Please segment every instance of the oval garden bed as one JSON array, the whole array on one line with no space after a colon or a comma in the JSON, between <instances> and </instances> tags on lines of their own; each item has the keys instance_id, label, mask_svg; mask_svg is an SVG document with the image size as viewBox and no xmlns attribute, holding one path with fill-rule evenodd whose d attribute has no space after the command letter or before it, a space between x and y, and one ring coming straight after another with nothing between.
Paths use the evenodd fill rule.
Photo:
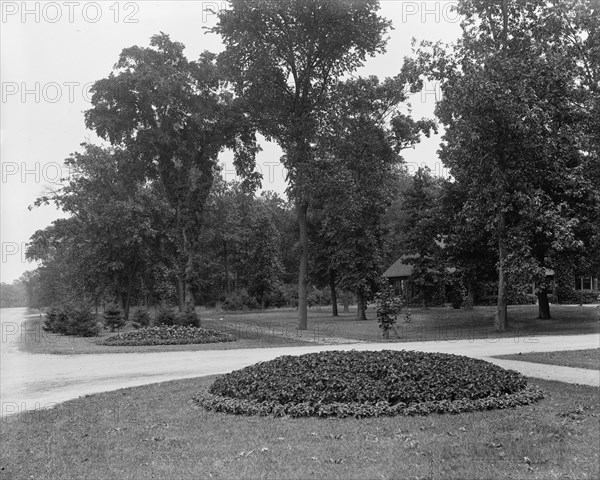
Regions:
<instances>
[{"instance_id":1,"label":"oval garden bed","mask_svg":"<svg viewBox=\"0 0 600 480\"><path fill-rule=\"evenodd\" d=\"M447 354L384 350L380 351L329 351L296 356L282 356L271 361L258 363L219 377L208 390L200 392L193 398L206 409L221 412L250 415L345 417L363 417L389 415L424 415L432 413L453 413L513 407L532 403L544 397L537 387L528 385L526 380L520 373L502 368L488 362L467 357Z\"/></svg>"},{"instance_id":2,"label":"oval garden bed","mask_svg":"<svg viewBox=\"0 0 600 480\"><path fill-rule=\"evenodd\" d=\"M175 325L173 326L161 325L159 326L145 327L140 329L112 336L98 342L99 345L118 346L132 346L165 345L194 344L228 342L236 340L232 335L214 330L197 327Z\"/></svg>"}]
</instances>

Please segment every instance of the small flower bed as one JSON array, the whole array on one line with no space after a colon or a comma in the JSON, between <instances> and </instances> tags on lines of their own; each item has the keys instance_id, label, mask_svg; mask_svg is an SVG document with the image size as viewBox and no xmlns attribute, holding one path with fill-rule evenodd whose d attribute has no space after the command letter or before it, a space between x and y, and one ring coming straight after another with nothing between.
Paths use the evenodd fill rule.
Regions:
<instances>
[{"instance_id":1,"label":"small flower bed","mask_svg":"<svg viewBox=\"0 0 600 480\"><path fill-rule=\"evenodd\" d=\"M161 326L146 327L133 331L112 336L98 342L99 345L118 346L135 346L158 345L193 344L227 342L233 341L236 339L231 335L214 330L196 327L177 325L172 326L160 325Z\"/></svg>"},{"instance_id":2,"label":"small flower bed","mask_svg":"<svg viewBox=\"0 0 600 480\"><path fill-rule=\"evenodd\" d=\"M194 398L201 405L210 410L247 415L361 417L389 415L424 415L432 413L452 413L512 407L532 403L544 397L543 393L535 387L527 385L526 379L518 372L503 369L491 363L463 356L409 351L330 351L297 356L283 356L268 362L263 362L232 372L217 379L208 391L199 392Z\"/></svg>"}]
</instances>

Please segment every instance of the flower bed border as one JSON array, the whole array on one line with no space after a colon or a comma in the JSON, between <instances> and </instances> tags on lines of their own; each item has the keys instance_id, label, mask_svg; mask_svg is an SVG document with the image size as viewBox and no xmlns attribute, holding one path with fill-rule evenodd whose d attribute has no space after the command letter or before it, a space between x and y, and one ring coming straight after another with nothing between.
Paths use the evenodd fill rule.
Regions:
<instances>
[{"instance_id":1,"label":"flower bed border","mask_svg":"<svg viewBox=\"0 0 600 480\"><path fill-rule=\"evenodd\" d=\"M257 402L253 400L239 399L211 394L207 387L193 397L194 401L206 409L211 411L242 415L306 417L312 416L342 418L350 417L359 418L386 416L409 416L450 413L455 414L476 411L511 408L524 405L529 405L545 397L543 391L534 385L528 385L522 390L514 393L477 399L468 399L431 401L407 405L403 403L392 405L386 401L382 401L375 403L349 403L311 404L307 402L292 404L282 404L272 401Z\"/></svg>"}]
</instances>

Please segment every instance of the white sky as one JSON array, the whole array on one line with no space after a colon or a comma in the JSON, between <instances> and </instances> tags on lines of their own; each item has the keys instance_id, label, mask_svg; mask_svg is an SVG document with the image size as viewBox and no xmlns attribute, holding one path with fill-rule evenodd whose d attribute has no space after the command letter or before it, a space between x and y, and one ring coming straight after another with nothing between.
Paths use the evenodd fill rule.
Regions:
<instances>
[{"instance_id":1,"label":"white sky","mask_svg":"<svg viewBox=\"0 0 600 480\"><path fill-rule=\"evenodd\" d=\"M151 35L162 31L185 45L188 58L195 59L203 49L217 52L223 49L219 36L204 33L203 28L214 25L216 18L207 10L225 8L225 1L178 1L97 2L77 1L37 2L1 1L1 112L0 121L1 149L1 205L0 228L1 252L1 281L10 283L24 272L37 267L24 259L25 244L36 230L44 228L62 214L52 206L27 210L37 197L49 188L56 187L61 176L68 176L61 162L84 141L97 141L96 136L84 127L83 112L90 107L88 89L91 83L108 75L123 48L135 45L148 46ZM393 76L399 72L403 57L411 53L411 39L454 41L460 34L458 18L451 8L457 0L425 1L382 0L380 13L393 22L394 30L390 32L386 54L369 59L359 75ZM281 152L275 144L264 144L257 162L263 173L263 189L283 193L286 187L284 170L278 162ZM424 164L438 174L443 172L436 153L440 137L435 137L403 153L411 171ZM411 102L414 118L433 117L435 85L429 84L423 94L414 96ZM226 178L234 179L230 153L224 152Z\"/></svg>"}]
</instances>

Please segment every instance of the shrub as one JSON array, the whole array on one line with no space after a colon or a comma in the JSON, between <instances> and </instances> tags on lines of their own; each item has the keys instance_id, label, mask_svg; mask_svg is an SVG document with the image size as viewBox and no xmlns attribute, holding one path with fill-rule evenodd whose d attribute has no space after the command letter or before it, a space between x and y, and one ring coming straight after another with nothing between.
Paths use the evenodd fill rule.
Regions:
<instances>
[{"instance_id":1,"label":"shrub","mask_svg":"<svg viewBox=\"0 0 600 480\"><path fill-rule=\"evenodd\" d=\"M533 305L537 303L537 296L534 294L530 294L519 292L508 292L506 298L507 305Z\"/></svg>"},{"instance_id":2,"label":"shrub","mask_svg":"<svg viewBox=\"0 0 600 480\"><path fill-rule=\"evenodd\" d=\"M560 302L564 304L588 304L597 303L600 299L600 291L583 291L573 290L562 296L559 296Z\"/></svg>"},{"instance_id":3,"label":"shrub","mask_svg":"<svg viewBox=\"0 0 600 480\"><path fill-rule=\"evenodd\" d=\"M149 326L150 324L151 318L150 314L148 310L144 308L138 308L135 312L133 316L133 322L134 322L143 327L144 326Z\"/></svg>"},{"instance_id":4,"label":"shrub","mask_svg":"<svg viewBox=\"0 0 600 480\"><path fill-rule=\"evenodd\" d=\"M200 317L192 306L186 306L185 311L176 313L175 322L176 325L186 326L199 327L201 322L200 321Z\"/></svg>"},{"instance_id":5,"label":"shrub","mask_svg":"<svg viewBox=\"0 0 600 480\"><path fill-rule=\"evenodd\" d=\"M504 369L488 362L467 357L447 354L384 350L380 351L333 351L313 353L299 356L283 356L271 361L256 364L220 377L212 385L209 391L200 392L193 398L207 409L231 413L268 415L360 417L386 415L407 415L449 412L453 413L494 408L504 408L531 403L543 397L542 392L535 387L528 386L525 378L517 372Z\"/></svg>"},{"instance_id":6,"label":"shrub","mask_svg":"<svg viewBox=\"0 0 600 480\"><path fill-rule=\"evenodd\" d=\"M101 326L98 321L90 306L84 303L80 303L70 307L68 310L69 325L67 334L71 335L87 337L96 336L101 332Z\"/></svg>"},{"instance_id":7,"label":"shrub","mask_svg":"<svg viewBox=\"0 0 600 480\"><path fill-rule=\"evenodd\" d=\"M85 336L83 337L96 336L101 332L101 326L98 322L96 316L89 305L84 302L72 302L64 305L51 307L46 314L46 318L43 329L55 333L66 335Z\"/></svg>"},{"instance_id":8,"label":"shrub","mask_svg":"<svg viewBox=\"0 0 600 480\"><path fill-rule=\"evenodd\" d=\"M396 322L397 316L401 311L403 307L403 302L401 297L394 295L394 288L390 285L386 278L383 278L380 283L380 291L375 295L376 305L376 313L379 326L383 333L384 338L389 338L390 330L395 330L394 326Z\"/></svg>"},{"instance_id":9,"label":"shrub","mask_svg":"<svg viewBox=\"0 0 600 480\"><path fill-rule=\"evenodd\" d=\"M457 287L451 287L447 292L446 298L451 304L454 309L458 309L462 306L465 301L465 296L463 291Z\"/></svg>"},{"instance_id":10,"label":"shrub","mask_svg":"<svg viewBox=\"0 0 600 480\"><path fill-rule=\"evenodd\" d=\"M123 317L122 312L119 306L115 303L111 303L105 307L103 315L105 326L110 329L111 333L115 331L115 329L121 328L125 325L125 321Z\"/></svg>"},{"instance_id":11,"label":"shrub","mask_svg":"<svg viewBox=\"0 0 600 480\"><path fill-rule=\"evenodd\" d=\"M55 333L65 333L68 329L68 317L66 312L63 307L53 306L46 312L46 318L44 322L43 329L50 332Z\"/></svg>"},{"instance_id":12,"label":"shrub","mask_svg":"<svg viewBox=\"0 0 600 480\"><path fill-rule=\"evenodd\" d=\"M298 307L298 287L297 283L295 284L284 284L281 286L281 290L285 305L291 307Z\"/></svg>"},{"instance_id":13,"label":"shrub","mask_svg":"<svg viewBox=\"0 0 600 480\"><path fill-rule=\"evenodd\" d=\"M240 310L255 309L259 307L257 300L253 297L249 295L246 289L241 289L227 295L223 301L221 307L225 310Z\"/></svg>"},{"instance_id":14,"label":"shrub","mask_svg":"<svg viewBox=\"0 0 600 480\"><path fill-rule=\"evenodd\" d=\"M225 342L235 341L233 336L219 331L195 327L176 325L172 326L160 325L161 326L145 327L137 330L115 335L98 342L99 345L118 346L172 345L181 344L195 344Z\"/></svg>"},{"instance_id":15,"label":"shrub","mask_svg":"<svg viewBox=\"0 0 600 480\"><path fill-rule=\"evenodd\" d=\"M154 321L154 325L162 325L171 326L175 324L176 314L172 306L165 304L161 304L158 308L155 315Z\"/></svg>"},{"instance_id":16,"label":"shrub","mask_svg":"<svg viewBox=\"0 0 600 480\"><path fill-rule=\"evenodd\" d=\"M324 306L331 305L332 301L331 296L331 292L329 287L319 289L313 286L312 285L309 289L307 297L307 303L309 307L320 306Z\"/></svg>"}]
</instances>

